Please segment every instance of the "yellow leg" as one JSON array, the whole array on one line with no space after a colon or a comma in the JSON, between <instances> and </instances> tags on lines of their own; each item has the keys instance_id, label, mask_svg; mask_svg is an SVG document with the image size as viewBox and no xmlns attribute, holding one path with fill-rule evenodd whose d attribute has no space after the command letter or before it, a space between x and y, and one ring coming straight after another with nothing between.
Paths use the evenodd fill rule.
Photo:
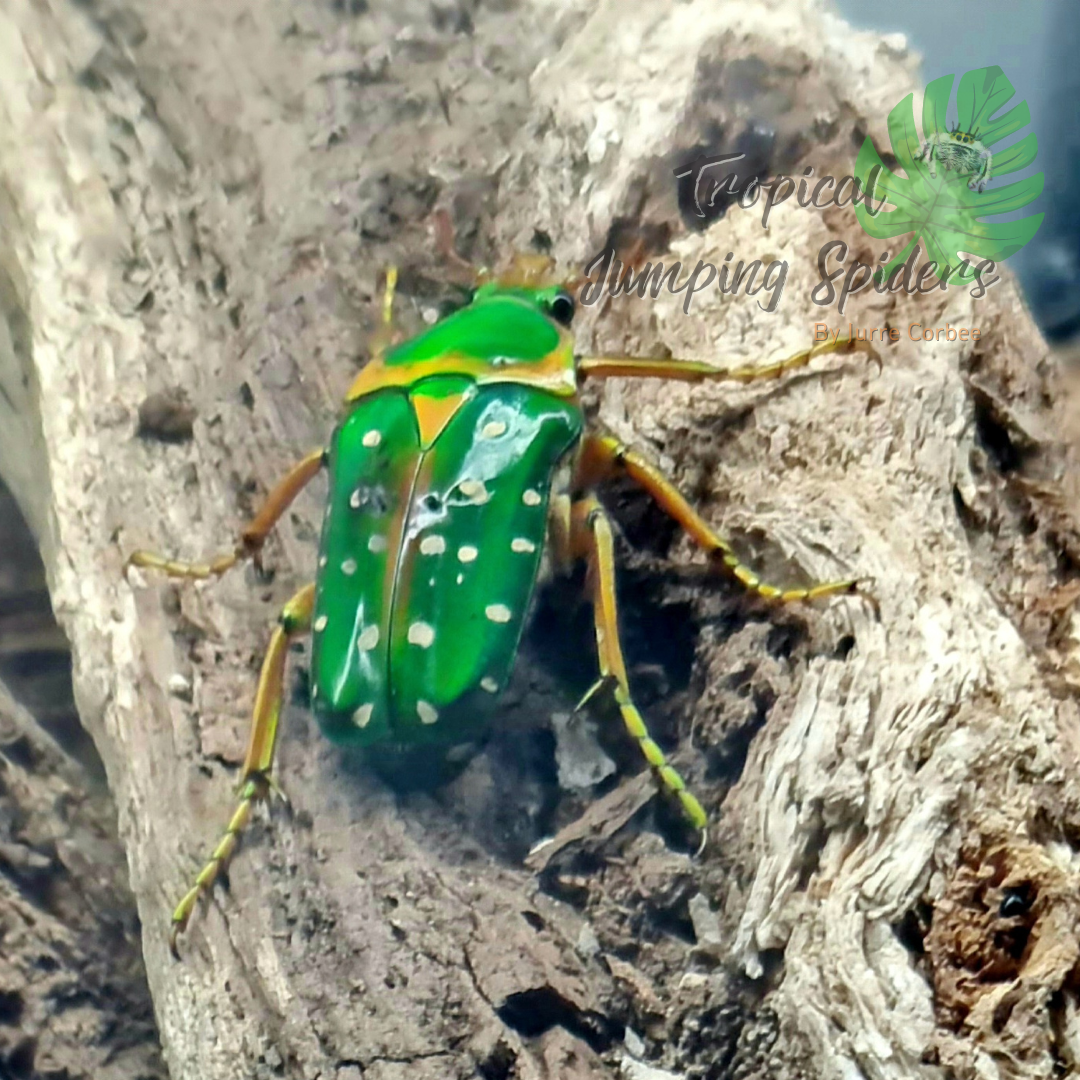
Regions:
<instances>
[{"instance_id":1,"label":"yellow leg","mask_svg":"<svg viewBox=\"0 0 1080 1080\"><path fill-rule=\"evenodd\" d=\"M319 472L325 462L325 452L317 449L297 463L272 491L260 511L244 530L233 552L219 556L205 563L192 563L173 560L147 551L136 551L128 558L128 564L160 571L171 577L195 579L204 579L219 576L244 559L257 558L268 534L307 483Z\"/></svg>"},{"instance_id":2,"label":"yellow leg","mask_svg":"<svg viewBox=\"0 0 1080 1080\"><path fill-rule=\"evenodd\" d=\"M812 347L783 360L762 366L750 366L722 369L705 362L688 360L585 356L577 359L576 366L579 375L599 378L622 377L650 377L693 382L712 382L731 381L743 383L772 378L806 366L816 357L825 353L861 351L880 362L878 355L868 341L845 339L817 343Z\"/></svg>"},{"instance_id":3,"label":"yellow leg","mask_svg":"<svg viewBox=\"0 0 1080 1080\"><path fill-rule=\"evenodd\" d=\"M594 691L605 683L612 683L615 699L627 731L637 742L645 758L664 789L679 800L685 818L702 834L702 848L707 817L705 812L678 772L668 764L662 751L651 737L640 713L632 700L619 638L615 588L614 552L611 526L599 502L590 496L573 504L570 513L569 555L587 560L601 678Z\"/></svg>"},{"instance_id":4,"label":"yellow leg","mask_svg":"<svg viewBox=\"0 0 1080 1080\"><path fill-rule=\"evenodd\" d=\"M392 325L393 305L396 289L398 274L396 266L388 266L386 273L382 318L383 326L388 328Z\"/></svg>"},{"instance_id":5,"label":"yellow leg","mask_svg":"<svg viewBox=\"0 0 1080 1080\"><path fill-rule=\"evenodd\" d=\"M810 600L830 595L854 591L859 583L854 578L822 583L806 588L783 589L762 581L752 570L741 562L727 541L712 529L657 466L641 454L626 447L613 437L591 435L586 438L579 466L577 484L583 490L606 476L621 474L628 476L648 492L662 509L679 524L698 545L705 550L713 561L720 565L746 588L766 599L784 602Z\"/></svg>"},{"instance_id":6,"label":"yellow leg","mask_svg":"<svg viewBox=\"0 0 1080 1080\"><path fill-rule=\"evenodd\" d=\"M288 644L290 639L308 630L314 603L315 585L311 584L301 589L283 608L264 660L256 692L249 742L238 786L240 801L221 840L197 878L195 883L174 910L169 944L173 955L178 957L177 940L186 927L191 914L202 895L209 891L235 851L241 833L250 820L254 804L267 796L271 788L270 773L274 757Z\"/></svg>"},{"instance_id":7,"label":"yellow leg","mask_svg":"<svg viewBox=\"0 0 1080 1080\"><path fill-rule=\"evenodd\" d=\"M373 334L370 343L370 350L371 360L376 361L381 359L394 342L393 327L393 308L398 278L398 271L396 266L391 265L386 268L381 323L379 329Z\"/></svg>"}]
</instances>

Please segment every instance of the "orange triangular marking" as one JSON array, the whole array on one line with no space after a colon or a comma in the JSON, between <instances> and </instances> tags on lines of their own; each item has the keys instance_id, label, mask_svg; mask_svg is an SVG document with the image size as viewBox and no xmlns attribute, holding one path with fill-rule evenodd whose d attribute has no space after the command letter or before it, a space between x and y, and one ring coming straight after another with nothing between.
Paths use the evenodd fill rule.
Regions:
<instances>
[{"instance_id":1,"label":"orange triangular marking","mask_svg":"<svg viewBox=\"0 0 1080 1080\"><path fill-rule=\"evenodd\" d=\"M444 397L432 397L419 393L412 393L411 400L417 419L422 449L426 450L430 448L463 402L466 393L451 394Z\"/></svg>"}]
</instances>

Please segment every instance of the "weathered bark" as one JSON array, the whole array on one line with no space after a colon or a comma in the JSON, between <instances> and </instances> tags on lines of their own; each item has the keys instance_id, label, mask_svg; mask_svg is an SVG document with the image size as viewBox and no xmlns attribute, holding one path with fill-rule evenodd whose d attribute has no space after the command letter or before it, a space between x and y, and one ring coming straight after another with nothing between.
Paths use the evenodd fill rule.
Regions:
<instances>
[{"instance_id":1,"label":"weathered bark","mask_svg":"<svg viewBox=\"0 0 1080 1080\"><path fill-rule=\"evenodd\" d=\"M72 1080L149 1080L164 1074L138 942L138 924L122 851L115 837L114 813L105 792L88 787L86 772L62 752L0 685L0 1075L13 1078L66 1077Z\"/></svg>"},{"instance_id":2,"label":"weathered bark","mask_svg":"<svg viewBox=\"0 0 1080 1080\"><path fill-rule=\"evenodd\" d=\"M837 325L979 325L984 340L885 347L881 367L827 359L776 388L611 384L593 400L607 427L658 454L684 488L772 577L871 575L873 597L768 612L691 566L696 556L639 498L619 489L612 499L636 555L624 544L624 622L641 704L719 823L702 861L679 853L652 827L637 780L589 811L597 829L523 865L526 846L588 805L556 791L538 724L571 707L589 637L547 603L508 710L514 723L455 783L435 794L396 798L319 739L303 707L290 708L278 759L291 806L251 829L230 878L190 929L182 965L167 957L168 909L222 829L268 621L312 569L319 491L303 496L268 549L272 585L238 571L215 585L174 587L121 570L127 552L148 545L192 558L220 551L286 465L323 440L378 315L380 267L402 266L401 322L415 327L443 294L425 218L436 203L453 207L462 253L483 262L548 236L565 266L578 267L617 222L690 262L779 253L792 267L780 309L764 315L754 298L701 295L687 318L677 297L607 303L582 318L581 340L604 352L673 353L761 363L804 347L821 312L807 301L821 244L836 235L876 261L851 212L778 208L765 235L758 214L735 211L703 233L686 232L670 169L693 148L736 138L752 121L774 128L768 171L849 173L852 143L868 131L884 148L886 113L913 86L914 62L897 42L857 33L804 0L761 2L254 3L12 0L0 16L0 88L5 342L0 379L20 421L0 428L0 461L41 537L57 612L73 644L76 696L117 798L165 1053L175 1078L386 1078L646 1076L628 1054L685 1077L935 1077L947 1063L960 1075L1048 1077L1078 1054L1072 981L1077 957L1069 842L1077 833L1075 726L1074 525L1065 491L1056 370L1007 282L976 303L966 292L860 297ZM138 413L149 396L182 391L196 411L164 440ZM1031 909L1003 920L997 908L1007 886L1026 885ZM544 653L563 659L565 683L545 676Z\"/></svg>"},{"instance_id":3,"label":"weathered bark","mask_svg":"<svg viewBox=\"0 0 1080 1080\"><path fill-rule=\"evenodd\" d=\"M70 676L70 649L53 616L38 548L9 491L0 483L0 1077L134 1078L164 1075L142 955L135 904L100 761L75 709Z\"/></svg>"},{"instance_id":4,"label":"weathered bark","mask_svg":"<svg viewBox=\"0 0 1080 1080\"><path fill-rule=\"evenodd\" d=\"M44 569L36 543L10 491L0 482L0 680L26 709L28 716L84 768L84 782L103 788L104 777L100 759L79 719L73 698L70 648L53 615Z\"/></svg>"}]
</instances>

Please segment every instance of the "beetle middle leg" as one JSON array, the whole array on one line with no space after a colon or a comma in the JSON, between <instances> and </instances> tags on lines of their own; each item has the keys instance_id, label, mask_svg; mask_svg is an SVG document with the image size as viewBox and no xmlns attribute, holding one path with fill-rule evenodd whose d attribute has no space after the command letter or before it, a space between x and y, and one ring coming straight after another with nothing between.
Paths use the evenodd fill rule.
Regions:
<instances>
[{"instance_id":1,"label":"beetle middle leg","mask_svg":"<svg viewBox=\"0 0 1080 1080\"><path fill-rule=\"evenodd\" d=\"M611 436L591 435L586 438L578 470L578 481L584 488L607 476L626 475L651 495L658 505L684 529L695 543L705 550L711 560L725 570L747 589L768 600L783 602L811 600L826 596L855 591L858 585L857 579L845 579L821 583L808 587L784 589L765 582L740 560L729 543L708 524L657 466L642 454L625 446Z\"/></svg>"},{"instance_id":2,"label":"beetle middle leg","mask_svg":"<svg viewBox=\"0 0 1080 1080\"><path fill-rule=\"evenodd\" d=\"M310 583L298 591L283 608L264 659L256 692L250 736L238 787L240 800L222 838L191 888L180 901L173 914L169 943L173 956L178 956L177 942L201 896L210 890L236 849L240 835L250 820L254 804L266 798L273 786L270 777L275 751L288 645L291 639L307 631L310 625L316 586Z\"/></svg>"},{"instance_id":3,"label":"beetle middle leg","mask_svg":"<svg viewBox=\"0 0 1080 1080\"><path fill-rule=\"evenodd\" d=\"M136 551L129 556L126 564L161 571L171 578L206 579L219 576L245 559L258 557L267 536L300 492L320 470L325 463L326 453L320 449L311 453L298 462L275 487L256 516L242 532L233 552L219 556L203 563L177 561L148 551Z\"/></svg>"},{"instance_id":4,"label":"beetle middle leg","mask_svg":"<svg viewBox=\"0 0 1080 1080\"><path fill-rule=\"evenodd\" d=\"M569 506L565 495L556 509L562 527L553 534L556 548L565 545L561 558L582 558L586 560L594 614L595 630L601 679L599 686L610 683L627 732L636 740L645 759L666 791L679 800L683 814L691 825L702 834L702 843L708 818L699 801L688 789L681 775L668 763L661 749L651 736L640 713L632 699L619 637L616 601L613 532L607 516L596 498L589 495Z\"/></svg>"}]
</instances>

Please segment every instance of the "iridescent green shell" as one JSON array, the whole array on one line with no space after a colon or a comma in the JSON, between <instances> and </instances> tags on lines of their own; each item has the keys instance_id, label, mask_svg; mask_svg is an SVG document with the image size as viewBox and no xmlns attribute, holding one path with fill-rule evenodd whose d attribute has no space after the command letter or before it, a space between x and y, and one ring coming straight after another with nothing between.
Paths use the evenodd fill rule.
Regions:
<instances>
[{"instance_id":1,"label":"iridescent green shell","mask_svg":"<svg viewBox=\"0 0 1080 1080\"><path fill-rule=\"evenodd\" d=\"M563 337L533 301L514 296L474 304L386 356L385 365L412 364L415 382L372 388L352 401L350 413L335 432L330 449L330 492L320 548L320 565L313 621L312 708L324 732L336 742L409 746L465 741L478 735L486 721L485 708L508 680L535 587L547 529L547 511L554 475L581 435L583 419L578 399L516 381L493 381L453 372L447 356L482 359L509 376L515 363L541 360ZM438 362L436 374L423 361Z\"/></svg>"}]
</instances>

